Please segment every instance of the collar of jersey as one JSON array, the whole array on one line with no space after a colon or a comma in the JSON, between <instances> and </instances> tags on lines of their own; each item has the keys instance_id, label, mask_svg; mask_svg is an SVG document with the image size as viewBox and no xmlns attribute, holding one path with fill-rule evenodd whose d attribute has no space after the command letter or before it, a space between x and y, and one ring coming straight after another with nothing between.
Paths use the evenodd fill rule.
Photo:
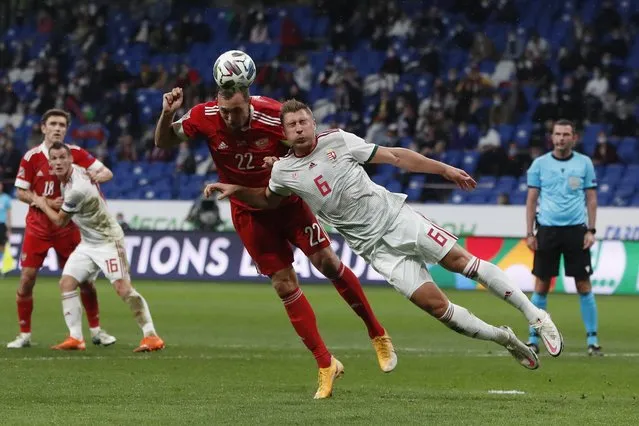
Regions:
<instances>
[{"instance_id":1,"label":"collar of jersey","mask_svg":"<svg viewBox=\"0 0 639 426\"><path fill-rule=\"evenodd\" d=\"M564 158L559 158L554 155L555 154L551 152L551 156L554 160L565 162L563 161L568 161L574 157L574 152L571 152L571 153L568 157Z\"/></svg>"},{"instance_id":2,"label":"collar of jersey","mask_svg":"<svg viewBox=\"0 0 639 426\"><path fill-rule=\"evenodd\" d=\"M41 150L45 156L48 161L49 159L49 154L48 150L44 141L40 144Z\"/></svg>"}]
</instances>

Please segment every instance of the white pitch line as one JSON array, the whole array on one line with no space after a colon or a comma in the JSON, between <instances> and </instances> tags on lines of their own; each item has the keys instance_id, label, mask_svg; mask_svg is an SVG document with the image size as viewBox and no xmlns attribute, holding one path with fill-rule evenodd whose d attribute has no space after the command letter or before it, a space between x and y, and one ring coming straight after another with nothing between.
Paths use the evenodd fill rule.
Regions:
<instances>
[{"instance_id":1,"label":"white pitch line","mask_svg":"<svg viewBox=\"0 0 639 426\"><path fill-rule=\"evenodd\" d=\"M522 395L526 393L527 392L516 390L489 390L488 393L491 394L510 395Z\"/></svg>"},{"instance_id":2,"label":"white pitch line","mask_svg":"<svg viewBox=\"0 0 639 426\"><path fill-rule=\"evenodd\" d=\"M38 356L8 357L0 357L0 362L15 361L43 361L70 360L74 361L91 360L112 360L116 359L127 360L146 360L151 359L174 360L195 360L236 359L246 360L257 359L282 358L281 352L287 352L284 356L288 358L302 358L307 356L306 352L298 348L290 348L279 346L222 345L206 345L211 349L211 353L196 355L171 355L171 348L179 349L189 347L173 344L162 352L157 354L121 355L104 355L109 352L109 348L97 349L93 353L101 352L102 354L93 356L89 355ZM510 357L510 353L498 349L490 353L483 351L475 350L459 351L461 350L430 349L410 347L397 347L399 357L404 352L421 357L446 357L453 356L475 358ZM340 346L331 348L334 352L345 351L353 351L370 352L370 348L359 346ZM639 357L639 353L633 352L621 353L606 353L604 358L634 358ZM588 357L588 353L580 352L564 352L561 357ZM229 353L214 353L215 349L227 350L231 349L242 350L243 354ZM251 352L250 351L266 350L276 352L272 354L265 353ZM22 349L24 353L30 349Z\"/></svg>"}]
</instances>

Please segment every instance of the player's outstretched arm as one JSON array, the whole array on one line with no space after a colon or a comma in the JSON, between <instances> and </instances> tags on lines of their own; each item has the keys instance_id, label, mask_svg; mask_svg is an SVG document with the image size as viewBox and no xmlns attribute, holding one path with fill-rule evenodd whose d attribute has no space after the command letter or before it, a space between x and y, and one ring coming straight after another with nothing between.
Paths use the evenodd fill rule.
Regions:
<instances>
[{"instance_id":1,"label":"player's outstretched arm","mask_svg":"<svg viewBox=\"0 0 639 426\"><path fill-rule=\"evenodd\" d=\"M204 192L205 197L209 197L215 192L219 192L218 200L224 199L229 197L233 197L256 208L265 209L274 208L278 206L283 198L285 198L274 193L268 188L250 188L237 185L221 183L217 183L209 184L205 187Z\"/></svg>"},{"instance_id":2,"label":"player's outstretched arm","mask_svg":"<svg viewBox=\"0 0 639 426\"><path fill-rule=\"evenodd\" d=\"M94 171L88 170L87 172L92 182L100 184L110 181L113 177L113 174L111 170L105 166L101 166L98 170Z\"/></svg>"},{"instance_id":3,"label":"player's outstretched arm","mask_svg":"<svg viewBox=\"0 0 639 426\"><path fill-rule=\"evenodd\" d=\"M171 92L165 93L163 96L163 106L161 114L156 126L155 135L155 146L159 148L170 148L178 145L183 141L176 133L173 127L173 118L176 111L182 106L183 100L183 95L182 88L173 88Z\"/></svg>"},{"instance_id":4,"label":"player's outstretched arm","mask_svg":"<svg viewBox=\"0 0 639 426\"><path fill-rule=\"evenodd\" d=\"M37 207L46 214L49 219L58 227L63 227L67 225L71 219L71 215L64 211L65 210L56 211L50 206L45 197L39 196L35 194L32 194L32 204Z\"/></svg>"},{"instance_id":5,"label":"player's outstretched arm","mask_svg":"<svg viewBox=\"0 0 639 426\"><path fill-rule=\"evenodd\" d=\"M474 179L463 170L451 166L436 160L430 159L414 151L403 148L389 148L379 146L370 162L373 163L379 163L390 164L411 172L418 173L438 174L450 181L454 182L460 188L466 190L473 190L477 185Z\"/></svg>"}]
</instances>

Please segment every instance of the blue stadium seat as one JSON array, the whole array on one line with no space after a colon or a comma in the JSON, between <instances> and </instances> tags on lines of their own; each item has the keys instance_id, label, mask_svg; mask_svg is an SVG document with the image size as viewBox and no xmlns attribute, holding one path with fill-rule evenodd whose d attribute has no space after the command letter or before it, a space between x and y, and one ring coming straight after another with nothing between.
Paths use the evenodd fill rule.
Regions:
<instances>
[{"instance_id":1,"label":"blue stadium seat","mask_svg":"<svg viewBox=\"0 0 639 426\"><path fill-rule=\"evenodd\" d=\"M517 183L516 178L511 176L503 176L498 179L495 190L501 193L508 193L512 191L515 187Z\"/></svg>"},{"instance_id":2,"label":"blue stadium seat","mask_svg":"<svg viewBox=\"0 0 639 426\"><path fill-rule=\"evenodd\" d=\"M402 186L400 182L396 180L391 180L386 186L386 187L388 191L397 193L402 192Z\"/></svg>"},{"instance_id":3,"label":"blue stadium seat","mask_svg":"<svg viewBox=\"0 0 639 426\"><path fill-rule=\"evenodd\" d=\"M415 202L420 200L424 185L426 176L422 174L423 175L416 175L411 177L407 187L406 192L408 201Z\"/></svg>"}]
</instances>

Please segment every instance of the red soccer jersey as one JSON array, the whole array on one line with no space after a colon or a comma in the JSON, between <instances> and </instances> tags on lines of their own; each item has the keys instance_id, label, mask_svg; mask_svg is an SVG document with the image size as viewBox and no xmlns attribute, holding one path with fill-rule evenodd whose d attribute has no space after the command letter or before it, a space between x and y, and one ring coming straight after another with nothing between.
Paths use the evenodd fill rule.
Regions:
<instances>
[{"instance_id":1,"label":"red soccer jersey","mask_svg":"<svg viewBox=\"0 0 639 426\"><path fill-rule=\"evenodd\" d=\"M61 196L60 182L53 172L49 165L49 153L43 142L42 144L29 150L22 158L15 183L16 187L26 190L30 190L38 195L53 199ZM31 206L27 214L26 225L34 234L47 237L60 231L41 210ZM79 147L72 145L68 145L71 150L74 163L87 169L99 169L102 165L90 153ZM70 221L69 227L75 227Z\"/></svg>"},{"instance_id":2,"label":"red soccer jersey","mask_svg":"<svg viewBox=\"0 0 639 426\"><path fill-rule=\"evenodd\" d=\"M263 168L263 159L268 156L284 156L290 149L282 142L284 135L280 120L281 103L270 98L258 96L252 96L250 102L250 117L248 126L237 133L228 129L219 112L218 101L213 101L196 105L174 124L174 128L179 136L184 139L190 139L199 136L206 138L210 152L218 170L220 181L224 183L236 184L248 187L267 187L271 173L269 168ZM248 209L254 209L239 200L232 198L230 202Z\"/></svg>"}]
</instances>

